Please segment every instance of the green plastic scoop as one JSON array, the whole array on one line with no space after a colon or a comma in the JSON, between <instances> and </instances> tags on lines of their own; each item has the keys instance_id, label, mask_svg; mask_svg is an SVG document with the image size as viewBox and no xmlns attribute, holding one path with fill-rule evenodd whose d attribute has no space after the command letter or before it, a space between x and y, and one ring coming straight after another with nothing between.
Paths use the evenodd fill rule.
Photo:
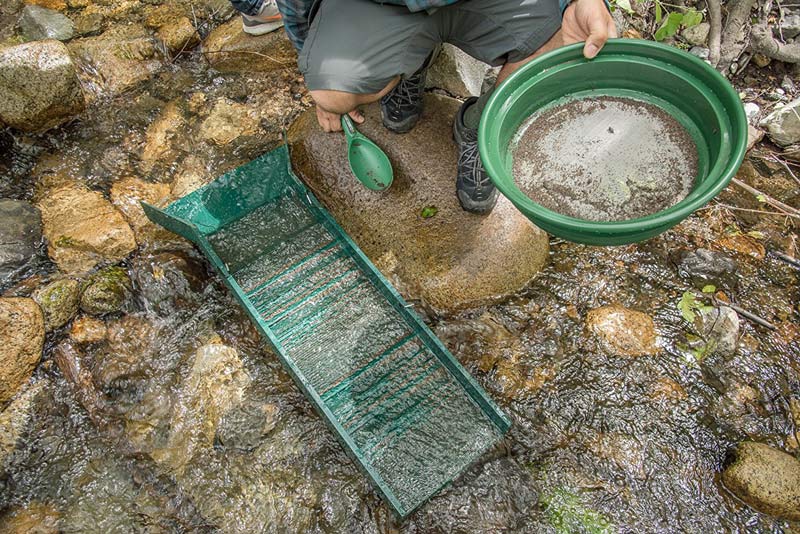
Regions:
<instances>
[{"instance_id":1,"label":"green plastic scoop","mask_svg":"<svg viewBox=\"0 0 800 534\"><path fill-rule=\"evenodd\" d=\"M367 188L376 191L382 191L388 188L393 180L393 170L390 162L383 150L357 130L348 114L341 116L342 127L345 133L348 145L348 158L351 170L356 178Z\"/></svg>"}]
</instances>

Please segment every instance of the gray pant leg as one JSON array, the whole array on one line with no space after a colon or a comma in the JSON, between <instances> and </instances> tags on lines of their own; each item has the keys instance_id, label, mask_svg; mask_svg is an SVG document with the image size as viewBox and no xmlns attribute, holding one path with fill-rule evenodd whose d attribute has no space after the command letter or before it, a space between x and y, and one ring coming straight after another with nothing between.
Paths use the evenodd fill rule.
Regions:
<instances>
[{"instance_id":1,"label":"gray pant leg","mask_svg":"<svg viewBox=\"0 0 800 534\"><path fill-rule=\"evenodd\" d=\"M413 73L423 64L428 55L438 43L439 37L435 18L425 13L411 13L406 7L378 3L371 0L323 0L311 24L308 36L298 59L298 63L309 90L335 90L358 94L371 94L381 91L398 75Z\"/></svg>"}]
</instances>

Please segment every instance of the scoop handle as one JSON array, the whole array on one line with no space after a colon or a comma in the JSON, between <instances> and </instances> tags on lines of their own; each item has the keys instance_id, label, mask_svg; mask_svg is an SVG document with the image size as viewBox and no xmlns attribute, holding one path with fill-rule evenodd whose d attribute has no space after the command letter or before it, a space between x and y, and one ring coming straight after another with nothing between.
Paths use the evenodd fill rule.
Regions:
<instances>
[{"instance_id":1,"label":"scoop handle","mask_svg":"<svg viewBox=\"0 0 800 534\"><path fill-rule=\"evenodd\" d=\"M349 114L343 114L341 117L342 128L345 134L346 138L349 144L354 138L359 137L359 133L356 128Z\"/></svg>"}]
</instances>

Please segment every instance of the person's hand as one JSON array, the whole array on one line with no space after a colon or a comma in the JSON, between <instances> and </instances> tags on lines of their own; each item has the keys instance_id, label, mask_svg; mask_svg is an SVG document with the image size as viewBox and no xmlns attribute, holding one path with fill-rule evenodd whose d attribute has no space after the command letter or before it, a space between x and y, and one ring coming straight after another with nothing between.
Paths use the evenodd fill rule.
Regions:
<instances>
[{"instance_id":1,"label":"person's hand","mask_svg":"<svg viewBox=\"0 0 800 534\"><path fill-rule=\"evenodd\" d=\"M341 114L336 113L325 110L318 105L317 104L316 109L317 119L324 132L337 132L342 130L341 123ZM351 118L358 124L363 123L365 119L362 113L356 109L348 113Z\"/></svg>"},{"instance_id":2,"label":"person's hand","mask_svg":"<svg viewBox=\"0 0 800 534\"><path fill-rule=\"evenodd\" d=\"M562 22L562 34L565 45L585 41L583 53L586 58L591 59L595 57L609 38L617 36L615 23L603 0L574 0L565 10Z\"/></svg>"}]
</instances>

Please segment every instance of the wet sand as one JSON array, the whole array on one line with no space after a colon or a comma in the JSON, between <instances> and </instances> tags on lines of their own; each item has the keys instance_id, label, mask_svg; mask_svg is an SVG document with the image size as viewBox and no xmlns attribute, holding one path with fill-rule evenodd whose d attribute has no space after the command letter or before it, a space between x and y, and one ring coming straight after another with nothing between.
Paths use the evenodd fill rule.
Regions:
<instances>
[{"instance_id":1,"label":"wet sand","mask_svg":"<svg viewBox=\"0 0 800 534\"><path fill-rule=\"evenodd\" d=\"M670 207L680 201L690 192L698 170L697 150L689 133L671 115L654 105L621 97L598 97L570 101L532 115L522 126L512 142L513 158L513 174L518 187L535 202L562 214L594 221L617 221L642 217Z\"/></svg>"}]
</instances>

